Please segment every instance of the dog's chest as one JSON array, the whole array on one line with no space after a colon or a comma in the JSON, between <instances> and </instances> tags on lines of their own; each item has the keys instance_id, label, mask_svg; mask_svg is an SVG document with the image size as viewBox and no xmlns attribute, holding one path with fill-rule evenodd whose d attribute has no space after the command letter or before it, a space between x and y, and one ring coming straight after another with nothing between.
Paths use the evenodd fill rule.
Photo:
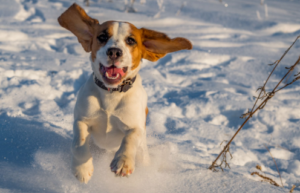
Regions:
<instances>
[{"instance_id":1,"label":"dog's chest","mask_svg":"<svg viewBox=\"0 0 300 193\"><path fill-rule=\"evenodd\" d=\"M98 87L93 81L92 75L87 82L79 92L77 102L75 107L74 116L75 120L81 120L89 125L89 131L95 143L101 148L114 150L118 148L126 132L134 128L143 129L145 128L146 116L145 112L147 101L147 96L141 84L139 76L137 76L137 79L133 87L125 93L116 92L110 93Z\"/></svg>"},{"instance_id":2,"label":"dog's chest","mask_svg":"<svg viewBox=\"0 0 300 193\"><path fill-rule=\"evenodd\" d=\"M92 121L91 130L92 136L94 140L94 141L99 147L110 150L110 149L113 150L119 147L121 141L124 136L124 128L127 126L119 119L120 114L117 115L117 110L124 107L120 106L119 99L120 98L113 97L109 98L105 97L107 98L99 102L101 103L101 107L97 113L97 116L93 118L94 120Z\"/></svg>"}]
</instances>

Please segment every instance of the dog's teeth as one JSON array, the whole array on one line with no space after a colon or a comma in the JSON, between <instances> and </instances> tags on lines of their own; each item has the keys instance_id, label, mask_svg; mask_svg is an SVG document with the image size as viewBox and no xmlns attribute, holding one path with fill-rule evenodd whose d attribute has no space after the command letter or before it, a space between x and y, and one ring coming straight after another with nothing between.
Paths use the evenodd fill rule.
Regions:
<instances>
[{"instance_id":1,"label":"dog's teeth","mask_svg":"<svg viewBox=\"0 0 300 193\"><path fill-rule=\"evenodd\" d=\"M106 71L106 74L105 74L108 79L113 79L113 80L118 78L119 76L119 74L117 74L114 78L113 76L109 76L109 75Z\"/></svg>"}]
</instances>

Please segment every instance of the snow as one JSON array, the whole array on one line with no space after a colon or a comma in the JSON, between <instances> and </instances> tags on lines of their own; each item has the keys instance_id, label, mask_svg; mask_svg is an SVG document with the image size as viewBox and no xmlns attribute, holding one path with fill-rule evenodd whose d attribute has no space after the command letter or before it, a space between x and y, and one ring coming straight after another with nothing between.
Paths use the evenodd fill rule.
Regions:
<instances>
[{"instance_id":1,"label":"snow","mask_svg":"<svg viewBox=\"0 0 300 193\"><path fill-rule=\"evenodd\" d=\"M134 2L135 13L128 13L124 11L126 1L121 0L105 1L91 0L91 7L85 7L82 0L74 0L85 9L88 14L102 22L108 20L124 20L132 23L138 27L145 27L167 33L171 37L184 37L190 39L194 46L193 50L173 53L154 63L144 60L140 72L148 97L149 116L147 121L148 142L152 165L145 167L138 164L135 173L128 178L117 178L109 171L109 164L113 155L93 147L95 171L91 180L87 185L79 184L72 175L70 169L73 111L78 90L91 73L89 58L73 35L58 25L56 18L74 2L65 0L0 0L0 105L0 193L39 192L145 192L288 192L292 185L300 183L300 118L299 81L280 92L268 102L267 106L251 119L230 146L233 159L228 161L231 168L221 172L214 173L207 169L221 150L220 142L229 139L243 122L239 117L252 107L257 88L261 86L272 69L269 65L278 59L300 33L300 24L299 0L266 0L262 6L259 1L239 0L224 1L212 0L166 0L160 1L150 0ZM267 88L271 89L286 72L284 67L293 64L299 55L300 42L298 41L279 67ZM285 188L275 187L250 174L257 164L261 166L264 174L281 184L275 164L265 145L269 147L271 153L277 163ZM299 192L299 187L293 192Z\"/></svg>"}]
</instances>

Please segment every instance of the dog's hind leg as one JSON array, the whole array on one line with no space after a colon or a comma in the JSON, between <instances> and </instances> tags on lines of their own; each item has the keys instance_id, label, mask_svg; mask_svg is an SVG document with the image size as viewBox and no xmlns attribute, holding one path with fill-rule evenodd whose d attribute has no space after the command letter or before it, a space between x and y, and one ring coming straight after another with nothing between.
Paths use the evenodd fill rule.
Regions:
<instances>
[{"instance_id":1,"label":"dog's hind leg","mask_svg":"<svg viewBox=\"0 0 300 193\"><path fill-rule=\"evenodd\" d=\"M85 123L81 121L75 121L73 130L74 134L73 142L72 147L73 158L72 161L72 171L74 175L80 182L87 183L90 179L93 173L94 168L93 167L92 158L92 154L91 154L89 145L90 135L88 129L88 125Z\"/></svg>"},{"instance_id":2,"label":"dog's hind leg","mask_svg":"<svg viewBox=\"0 0 300 193\"><path fill-rule=\"evenodd\" d=\"M149 156L147 143L146 136L146 131L143 137L143 141L142 139L140 146L142 151L142 163L145 165L149 165L150 163L150 158ZM147 117L149 112L149 110L147 106L145 110L146 115L146 119L147 121ZM146 122L145 124L145 131L146 129Z\"/></svg>"}]
</instances>

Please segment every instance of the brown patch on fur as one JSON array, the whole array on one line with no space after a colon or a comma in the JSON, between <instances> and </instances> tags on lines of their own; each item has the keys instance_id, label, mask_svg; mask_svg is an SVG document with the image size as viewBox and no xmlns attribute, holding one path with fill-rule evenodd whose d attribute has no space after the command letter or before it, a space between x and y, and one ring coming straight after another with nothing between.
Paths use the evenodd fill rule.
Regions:
<instances>
[{"instance_id":1,"label":"brown patch on fur","mask_svg":"<svg viewBox=\"0 0 300 193\"><path fill-rule=\"evenodd\" d=\"M141 60L142 56L141 58L141 53L140 49L132 49L131 53L132 57L132 65L131 70L135 70L140 64Z\"/></svg>"},{"instance_id":2,"label":"brown patch on fur","mask_svg":"<svg viewBox=\"0 0 300 193\"><path fill-rule=\"evenodd\" d=\"M145 111L146 113L146 118L149 112L148 108L147 106Z\"/></svg>"},{"instance_id":3,"label":"brown patch on fur","mask_svg":"<svg viewBox=\"0 0 300 193\"><path fill-rule=\"evenodd\" d=\"M130 49L132 58L132 63L131 70L133 70L137 68L140 64L140 62L142 58L142 48L143 46L141 37L140 30L138 29L133 25L129 23L131 30L129 33L131 34L130 37L134 38L137 43L134 45L132 46L128 45L126 46Z\"/></svg>"},{"instance_id":4,"label":"brown patch on fur","mask_svg":"<svg viewBox=\"0 0 300 193\"><path fill-rule=\"evenodd\" d=\"M96 38L102 34L107 33L107 34L110 38L113 34L113 27L112 25L114 21L108 21L100 25L96 26L95 33L93 37L92 51L91 56L93 62L96 58L97 51L102 47L105 46L106 42L104 43L100 43L98 39Z\"/></svg>"},{"instance_id":5,"label":"brown patch on fur","mask_svg":"<svg viewBox=\"0 0 300 193\"><path fill-rule=\"evenodd\" d=\"M146 120L147 118L147 114L148 116L149 110L147 106L145 110L146 114ZM145 124L146 126L146 121ZM145 128L146 130L146 127Z\"/></svg>"}]
</instances>

